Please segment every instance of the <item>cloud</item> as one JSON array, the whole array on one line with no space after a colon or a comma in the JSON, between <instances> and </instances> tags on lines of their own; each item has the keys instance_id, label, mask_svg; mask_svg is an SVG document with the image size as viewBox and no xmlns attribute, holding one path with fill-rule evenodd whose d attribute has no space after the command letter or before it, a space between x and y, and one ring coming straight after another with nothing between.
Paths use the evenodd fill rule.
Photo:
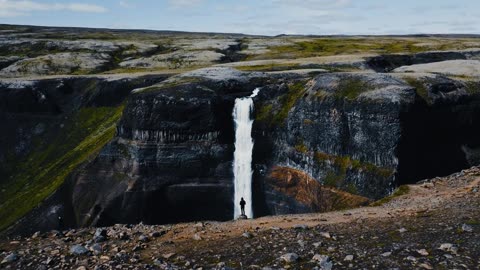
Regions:
<instances>
[{"instance_id":1,"label":"cloud","mask_svg":"<svg viewBox=\"0 0 480 270\"><path fill-rule=\"evenodd\" d=\"M169 0L168 2L170 7L175 8L190 8L200 6L198 5L202 4L203 0Z\"/></svg>"},{"instance_id":2,"label":"cloud","mask_svg":"<svg viewBox=\"0 0 480 270\"><path fill-rule=\"evenodd\" d=\"M119 5L122 7L126 8L130 8L134 7L134 5L128 1L127 1L121 0L123 1L119 1Z\"/></svg>"},{"instance_id":3,"label":"cloud","mask_svg":"<svg viewBox=\"0 0 480 270\"><path fill-rule=\"evenodd\" d=\"M7 0L0 0L0 17L9 17L26 16L30 14L30 12L37 11L68 11L90 13L102 13L107 11L107 9L101 6L93 4L75 3L64 4L62 3L42 3L34 1L23 0L19 1Z\"/></svg>"},{"instance_id":4,"label":"cloud","mask_svg":"<svg viewBox=\"0 0 480 270\"><path fill-rule=\"evenodd\" d=\"M237 13L241 13L249 11L250 7L246 5L239 4L237 5L230 5L232 6L226 5L218 5L214 8L219 12L224 12Z\"/></svg>"},{"instance_id":5,"label":"cloud","mask_svg":"<svg viewBox=\"0 0 480 270\"><path fill-rule=\"evenodd\" d=\"M302 1L292 0L273 0L273 3L279 5L283 5L283 6L299 8L299 7L307 9L324 9L322 10L331 9L337 9L349 7L351 6L352 2L351 0L306 0Z\"/></svg>"}]
</instances>

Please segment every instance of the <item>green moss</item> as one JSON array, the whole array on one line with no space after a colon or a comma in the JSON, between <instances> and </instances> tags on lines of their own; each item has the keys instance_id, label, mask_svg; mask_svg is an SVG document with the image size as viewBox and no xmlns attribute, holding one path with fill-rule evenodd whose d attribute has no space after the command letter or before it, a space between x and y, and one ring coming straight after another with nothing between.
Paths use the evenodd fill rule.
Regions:
<instances>
[{"instance_id":1,"label":"green moss","mask_svg":"<svg viewBox=\"0 0 480 270\"><path fill-rule=\"evenodd\" d=\"M403 52L408 53L415 53L428 50L431 48L416 46L416 41L401 39L387 39L351 38L313 38L308 40L303 39L299 41L293 40L294 44L282 46L273 46L269 48L271 52L266 55L270 58L280 58L284 57L293 58L305 57L338 55L347 54L372 53L399 53Z\"/></svg>"},{"instance_id":2,"label":"green moss","mask_svg":"<svg viewBox=\"0 0 480 270\"><path fill-rule=\"evenodd\" d=\"M326 175L323 182L324 182L324 185L332 187L340 187L344 181L345 177L345 175L341 173L340 174L334 171L328 171Z\"/></svg>"},{"instance_id":3,"label":"green moss","mask_svg":"<svg viewBox=\"0 0 480 270\"><path fill-rule=\"evenodd\" d=\"M261 71L263 72L288 70L297 69L301 67L297 64L290 64L274 63L270 63L272 64L258 65L254 65L242 66L234 67L237 69L243 71Z\"/></svg>"},{"instance_id":4,"label":"green moss","mask_svg":"<svg viewBox=\"0 0 480 270\"><path fill-rule=\"evenodd\" d=\"M260 106L256 113L255 121L262 122L271 122L272 120L273 114L272 116L273 110L273 104L265 104L261 106Z\"/></svg>"},{"instance_id":5,"label":"green moss","mask_svg":"<svg viewBox=\"0 0 480 270\"><path fill-rule=\"evenodd\" d=\"M189 84L201 82L202 80L201 78L193 77L182 77L184 78L173 80L168 80L164 81L159 84L155 85L145 88L138 92L136 93L141 93L159 91L169 89L180 86Z\"/></svg>"},{"instance_id":6,"label":"green moss","mask_svg":"<svg viewBox=\"0 0 480 270\"><path fill-rule=\"evenodd\" d=\"M77 53L86 52L92 52L91 50L85 49L81 49L71 50L63 48L59 48L52 46L48 45L46 41L41 41L37 40L37 42L33 43L29 43L19 44L16 46L0 46L0 56L18 56L27 57L31 58L49 54L53 54L65 52L79 52Z\"/></svg>"},{"instance_id":7,"label":"green moss","mask_svg":"<svg viewBox=\"0 0 480 270\"><path fill-rule=\"evenodd\" d=\"M298 144L294 147L296 151L302 153L306 153L308 152L308 148L307 147L304 143L302 139Z\"/></svg>"},{"instance_id":8,"label":"green moss","mask_svg":"<svg viewBox=\"0 0 480 270\"><path fill-rule=\"evenodd\" d=\"M323 180L324 185L342 189L352 194L358 194L358 190L354 183L346 183L347 172L350 169L365 171L385 177L390 177L393 173L391 169L383 168L379 168L372 164L352 159L348 156L337 156L331 155L321 152L314 152L314 160L321 165L325 165L326 162L333 164L336 169L329 170ZM302 139L294 147L296 151L304 154L308 152L308 147L304 143ZM383 174L384 171L388 171L390 174Z\"/></svg>"},{"instance_id":9,"label":"green moss","mask_svg":"<svg viewBox=\"0 0 480 270\"><path fill-rule=\"evenodd\" d=\"M436 50L441 50L464 49L475 46L469 39L449 39L427 38L418 38L414 39L408 38L383 38L379 37L369 38L358 38L354 37L336 38L326 38L302 38L298 39L294 38L285 39L286 42L290 42L291 44L279 46L273 46L269 47L269 52L261 55L251 55L247 60L262 59L290 59L321 56L344 55L367 54L371 53L378 54L406 53L408 54Z\"/></svg>"},{"instance_id":10,"label":"green moss","mask_svg":"<svg viewBox=\"0 0 480 270\"><path fill-rule=\"evenodd\" d=\"M331 155L321 152L314 152L314 160L318 163L323 164L327 162L332 164L337 167L339 170L338 176L346 176L347 169L353 169L367 172L368 173L387 178L392 176L394 172L391 168L383 167L379 167L371 163L353 159L348 156L339 156Z\"/></svg>"},{"instance_id":11,"label":"green moss","mask_svg":"<svg viewBox=\"0 0 480 270\"><path fill-rule=\"evenodd\" d=\"M358 190L354 183L349 183L346 188L346 191L352 194L358 194Z\"/></svg>"},{"instance_id":12,"label":"green moss","mask_svg":"<svg viewBox=\"0 0 480 270\"><path fill-rule=\"evenodd\" d=\"M409 193L410 189L409 186L403 185L399 187L391 194L392 195L386 197L371 204L371 206L380 206L384 204L389 202L395 198Z\"/></svg>"},{"instance_id":13,"label":"green moss","mask_svg":"<svg viewBox=\"0 0 480 270\"><path fill-rule=\"evenodd\" d=\"M330 160L331 156L323 152L315 152L314 157L315 161L319 163Z\"/></svg>"},{"instance_id":14,"label":"green moss","mask_svg":"<svg viewBox=\"0 0 480 270\"><path fill-rule=\"evenodd\" d=\"M466 220L465 224L470 225L476 225L480 226L480 220L478 219L471 219L467 221Z\"/></svg>"},{"instance_id":15,"label":"green moss","mask_svg":"<svg viewBox=\"0 0 480 270\"><path fill-rule=\"evenodd\" d=\"M309 119L304 119L303 121L304 125L310 125L314 124L314 121Z\"/></svg>"},{"instance_id":16,"label":"green moss","mask_svg":"<svg viewBox=\"0 0 480 270\"><path fill-rule=\"evenodd\" d=\"M287 93L281 96L279 100L278 104L266 103L259 105L256 114L256 121L268 126L271 127L284 125L289 113L299 99L303 96L306 91L304 86L306 81L302 81L289 85Z\"/></svg>"},{"instance_id":17,"label":"green moss","mask_svg":"<svg viewBox=\"0 0 480 270\"><path fill-rule=\"evenodd\" d=\"M430 99L428 94L428 90L425 85L421 80L415 78L409 77L407 78L405 78L405 80L410 86L414 87L418 96L419 96L428 103L430 104L431 103L431 99Z\"/></svg>"},{"instance_id":18,"label":"green moss","mask_svg":"<svg viewBox=\"0 0 480 270\"><path fill-rule=\"evenodd\" d=\"M368 84L360 79L361 78L351 78L349 79L341 80L335 93L334 94L335 97L340 98L345 98L351 100L355 99L363 92L367 91L368 89Z\"/></svg>"},{"instance_id":19,"label":"green moss","mask_svg":"<svg viewBox=\"0 0 480 270\"><path fill-rule=\"evenodd\" d=\"M99 151L108 142L112 139L115 133L115 128L123 110L123 106L115 107L83 108L69 118L61 132L55 135L51 143L38 145L28 158L18 164L17 169L13 174L10 181L1 188L5 190L0 199L0 232L30 211L57 189L71 172Z\"/></svg>"},{"instance_id":20,"label":"green moss","mask_svg":"<svg viewBox=\"0 0 480 270\"><path fill-rule=\"evenodd\" d=\"M280 98L281 105L279 110L273 117L273 125L285 125L285 119L287 118L290 111L294 106L299 99L303 96L306 91L305 87L305 83L306 82L302 81L289 85L289 89L287 93Z\"/></svg>"},{"instance_id":21,"label":"green moss","mask_svg":"<svg viewBox=\"0 0 480 270\"><path fill-rule=\"evenodd\" d=\"M471 94L472 95L479 94L480 92L480 84L479 82L469 81L467 82L466 83L466 89L467 93Z\"/></svg>"}]
</instances>

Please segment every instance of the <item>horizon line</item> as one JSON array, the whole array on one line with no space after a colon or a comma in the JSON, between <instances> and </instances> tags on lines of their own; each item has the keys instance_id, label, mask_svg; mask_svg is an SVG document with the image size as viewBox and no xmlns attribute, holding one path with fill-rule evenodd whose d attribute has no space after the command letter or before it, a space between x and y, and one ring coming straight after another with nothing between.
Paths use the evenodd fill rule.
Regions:
<instances>
[{"instance_id":1,"label":"horizon line","mask_svg":"<svg viewBox=\"0 0 480 270\"><path fill-rule=\"evenodd\" d=\"M258 37L266 37L273 38L285 36L286 37L409 37L430 36L434 37L443 36L461 36L480 37L480 33L421 33L399 34L327 34L287 34L283 33L275 35L266 35L242 33L230 32L214 32L196 31L174 30L160 29L138 28L121 28L99 27L73 26L43 25L17 24L0 23L0 27L4 26L17 27L47 28L68 29L93 30L121 31L126 32L130 31L135 32L147 32L168 33L191 34L208 34L231 35Z\"/></svg>"}]
</instances>

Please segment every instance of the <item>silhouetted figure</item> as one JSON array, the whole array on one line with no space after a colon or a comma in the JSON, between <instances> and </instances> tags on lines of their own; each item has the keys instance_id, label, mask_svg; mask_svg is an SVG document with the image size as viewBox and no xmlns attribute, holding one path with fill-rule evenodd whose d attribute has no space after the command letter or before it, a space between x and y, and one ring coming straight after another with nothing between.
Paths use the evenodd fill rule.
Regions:
<instances>
[{"instance_id":1,"label":"silhouetted figure","mask_svg":"<svg viewBox=\"0 0 480 270\"><path fill-rule=\"evenodd\" d=\"M58 216L58 228L59 230L63 230L64 228L64 222L62 217L60 216Z\"/></svg>"},{"instance_id":2,"label":"silhouetted figure","mask_svg":"<svg viewBox=\"0 0 480 270\"><path fill-rule=\"evenodd\" d=\"M243 196L240 201L241 211L242 215L245 216L245 207L246 203L244 199L243 200Z\"/></svg>"}]
</instances>

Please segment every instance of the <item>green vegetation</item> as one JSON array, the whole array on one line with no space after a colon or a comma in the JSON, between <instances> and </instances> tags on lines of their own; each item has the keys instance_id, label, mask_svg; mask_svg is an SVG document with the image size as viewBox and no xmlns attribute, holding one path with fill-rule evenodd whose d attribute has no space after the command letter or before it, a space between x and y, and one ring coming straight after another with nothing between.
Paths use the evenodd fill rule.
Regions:
<instances>
[{"instance_id":1,"label":"green vegetation","mask_svg":"<svg viewBox=\"0 0 480 270\"><path fill-rule=\"evenodd\" d=\"M328 97L333 97L337 99L346 99L351 101L356 99L359 95L367 91L372 90L372 86L365 81L358 77L349 77L340 79L337 87L334 92L329 92L323 89L320 89L315 92L314 95L318 100L323 100Z\"/></svg>"},{"instance_id":2,"label":"green vegetation","mask_svg":"<svg viewBox=\"0 0 480 270\"><path fill-rule=\"evenodd\" d=\"M61 49L52 46L48 46L46 41L38 41L34 43L27 43L21 44L14 46L0 46L0 56L14 56L29 57L31 58L49 54L55 54L65 52L76 52L81 53L83 52L88 53L92 53L93 51L86 49L78 49L74 50L70 49Z\"/></svg>"},{"instance_id":3,"label":"green vegetation","mask_svg":"<svg viewBox=\"0 0 480 270\"><path fill-rule=\"evenodd\" d=\"M307 147L304 143L303 140L300 140L296 146L295 145L295 150L298 152L302 153L306 153L308 152L308 148Z\"/></svg>"},{"instance_id":4,"label":"green vegetation","mask_svg":"<svg viewBox=\"0 0 480 270\"><path fill-rule=\"evenodd\" d=\"M257 71L261 72L282 71L288 70L309 69L321 69L325 70L329 72L348 72L357 71L360 69L351 65L339 65L317 64L311 64L289 63L273 62L269 64L257 65L236 66L235 68L239 70L246 71Z\"/></svg>"},{"instance_id":5,"label":"green vegetation","mask_svg":"<svg viewBox=\"0 0 480 270\"><path fill-rule=\"evenodd\" d=\"M302 81L289 85L287 93L279 97L279 106L274 106L274 104L268 104L270 103L260 105L257 111L256 117L256 121L264 123L271 127L276 126L280 126L284 125L290 111L295 105L298 100L305 94L306 90L305 85L306 81Z\"/></svg>"},{"instance_id":6,"label":"green vegetation","mask_svg":"<svg viewBox=\"0 0 480 270\"><path fill-rule=\"evenodd\" d=\"M361 161L353 159L348 156L339 156L331 155L321 152L314 152L314 158L316 162L322 165L329 164L333 165L337 169L333 169L327 172L326 176L323 180L325 185L338 188L343 187L347 191L355 195L358 192L355 186L351 183L345 183L346 176L348 170L355 170L362 171L378 176L382 177L387 178L392 176L394 172L392 169L379 167L371 163Z\"/></svg>"},{"instance_id":7,"label":"green vegetation","mask_svg":"<svg viewBox=\"0 0 480 270\"><path fill-rule=\"evenodd\" d=\"M294 84L290 85L287 94L283 95L280 99L281 105L280 110L274 115L273 120L274 124L279 125L283 125L290 111L294 106L300 97L302 97L306 91L305 86L305 82L301 81Z\"/></svg>"},{"instance_id":8,"label":"green vegetation","mask_svg":"<svg viewBox=\"0 0 480 270\"><path fill-rule=\"evenodd\" d=\"M51 134L52 140L39 142L37 146L23 162L19 162L9 181L0 188L4 191L0 199L0 231L5 229L17 220L26 214L56 190L57 190L71 172L91 157L113 138L117 121L119 120L124 106L113 107L83 108L69 118L61 131L56 134Z\"/></svg>"},{"instance_id":9,"label":"green vegetation","mask_svg":"<svg viewBox=\"0 0 480 270\"><path fill-rule=\"evenodd\" d=\"M246 60L269 59L289 59L311 57L341 55L368 54L416 53L435 50L451 50L471 48L475 46L471 39L451 38L382 38L378 37L372 38L358 38L354 37L334 38L323 37L321 38L292 38L283 39L284 41L292 43L287 45L269 47L270 52L260 55L252 55Z\"/></svg>"},{"instance_id":10,"label":"green vegetation","mask_svg":"<svg viewBox=\"0 0 480 270\"><path fill-rule=\"evenodd\" d=\"M391 201L391 200L395 198L409 193L410 189L409 186L403 185L401 186L399 186L391 195L386 197L371 204L371 206L380 206Z\"/></svg>"},{"instance_id":11,"label":"green vegetation","mask_svg":"<svg viewBox=\"0 0 480 270\"><path fill-rule=\"evenodd\" d=\"M473 219L473 218L465 222L465 224L475 226L480 226L480 219Z\"/></svg>"},{"instance_id":12,"label":"green vegetation","mask_svg":"<svg viewBox=\"0 0 480 270\"><path fill-rule=\"evenodd\" d=\"M394 171L390 168L379 167L373 164L368 162L364 162L357 160L353 159L348 156L339 156L331 155L321 152L314 152L314 158L317 163L323 164L327 162L334 165L339 168L341 173L346 174L347 169L352 169L364 171L369 173L383 177L389 177L393 175Z\"/></svg>"},{"instance_id":13,"label":"green vegetation","mask_svg":"<svg viewBox=\"0 0 480 270\"><path fill-rule=\"evenodd\" d=\"M264 122L268 123L271 122L273 115L273 111L272 113L273 108L273 104L266 104L264 105L259 107L259 108L256 112L256 121L260 122Z\"/></svg>"},{"instance_id":14,"label":"green vegetation","mask_svg":"<svg viewBox=\"0 0 480 270\"><path fill-rule=\"evenodd\" d=\"M304 125L310 125L314 124L314 121L309 119L304 119L303 121Z\"/></svg>"},{"instance_id":15,"label":"green vegetation","mask_svg":"<svg viewBox=\"0 0 480 270\"><path fill-rule=\"evenodd\" d=\"M471 94L472 95L479 94L480 92L480 82L469 81L467 82L466 83L466 89L467 93Z\"/></svg>"},{"instance_id":16,"label":"green vegetation","mask_svg":"<svg viewBox=\"0 0 480 270\"><path fill-rule=\"evenodd\" d=\"M260 71L265 72L272 71L276 71L289 70L302 68L297 64L279 63L273 63L273 62L269 64L259 65L251 65L234 67L237 69L243 71Z\"/></svg>"},{"instance_id":17,"label":"green vegetation","mask_svg":"<svg viewBox=\"0 0 480 270\"><path fill-rule=\"evenodd\" d=\"M335 97L340 98L345 98L349 100L353 100L357 98L361 93L366 91L367 89L368 91L368 84L359 78L348 78L350 79L340 80L337 90L334 94Z\"/></svg>"},{"instance_id":18,"label":"green vegetation","mask_svg":"<svg viewBox=\"0 0 480 270\"><path fill-rule=\"evenodd\" d=\"M346 172L341 171L340 173L336 173L335 171L328 171L327 174L324 179L324 185L337 188L342 186L344 181L346 177Z\"/></svg>"},{"instance_id":19,"label":"green vegetation","mask_svg":"<svg viewBox=\"0 0 480 270\"><path fill-rule=\"evenodd\" d=\"M422 80L416 79L417 78L407 77L409 78L404 78L404 79L408 84L416 89L416 93L424 100L428 103L430 104L431 103L431 99L430 99L428 94L428 90L424 84Z\"/></svg>"},{"instance_id":20,"label":"green vegetation","mask_svg":"<svg viewBox=\"0 0 480 270\"><path fill-rule=\"evenodd\" d=\"M183 85L185 85L193 83L198 83L202 81L202 79L198 77L182 77L181 79L177 79L169 80L164 81L159 84L144 88L138 93L142 93L151 92L169 89Z\"/></svg>"}]
</instances>

